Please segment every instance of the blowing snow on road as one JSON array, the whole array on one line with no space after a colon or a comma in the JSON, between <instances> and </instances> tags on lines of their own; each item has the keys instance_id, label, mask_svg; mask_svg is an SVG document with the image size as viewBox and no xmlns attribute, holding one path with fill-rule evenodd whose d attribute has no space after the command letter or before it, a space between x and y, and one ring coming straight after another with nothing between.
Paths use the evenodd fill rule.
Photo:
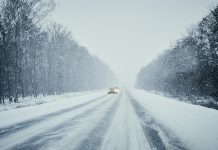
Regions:
<instances>
[{"instance_id":1,"label":"blowing snow on road","mask_svg":"<svg viewBox=\"0 0 218 150\"><path fill-rule=\"evenodd\" d=\"M160 1L150 0L0 0L0 150L218 150L218 0L164 0Z\"/></svg>"},{"instance_id":2,"label":"blowing snow on road","mask_svg":"<svg viewBox=\"0 0 218 150\"><path fill-rule=\"evenodd\" d=\"M5 111L0 113L0 150L29 150L33 149L70 150L95 150L99 149L104 150L150 150L161 150L170 149L175 150L202 149L215 150L218 146L218 127L211 122L218 122L218 112L215 110L167 99L159 96L135 89L129 90L123 89L119 94L107 94L105 92L95 92L84 95L70 97L69 95L60 100L39 105ZM206 115L203 120L198 115ZM190 116L189 112L190 110L195 111ZM16 119L12 118L16 115Z\"/></svg>"}]
</instances>

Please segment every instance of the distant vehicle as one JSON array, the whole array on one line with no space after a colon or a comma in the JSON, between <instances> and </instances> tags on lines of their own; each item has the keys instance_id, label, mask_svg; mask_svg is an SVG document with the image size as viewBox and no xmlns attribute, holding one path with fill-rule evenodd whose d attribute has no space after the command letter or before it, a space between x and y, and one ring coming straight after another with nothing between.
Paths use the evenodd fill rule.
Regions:
<instances>
[{"instance_id":1,"label":"distant vehicle","mask_svg":"<svg viewBox=\"0 0 218 150\"><path fill-rule=\"evenodd\" d=\"M120 90L120 88L118 87L112 87L108 89L108 94L117 94Z\"/></svg>"}]
</instances>

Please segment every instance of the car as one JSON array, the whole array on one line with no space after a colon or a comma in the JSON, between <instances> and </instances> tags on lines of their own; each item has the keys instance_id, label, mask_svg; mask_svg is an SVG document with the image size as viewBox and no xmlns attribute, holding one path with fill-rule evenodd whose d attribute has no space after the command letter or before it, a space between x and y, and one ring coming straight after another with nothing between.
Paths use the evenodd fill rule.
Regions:
<instances>
[{"instance_id":1,"label":"car","mask_svg":"<svg viewBox=\"0 0 218 150\"><path fill-rule=\"evenodd\" d=\"M112 87L108 89L108 94L116 94L120 91L119 87Z\"/></svg>"}]
</instances>

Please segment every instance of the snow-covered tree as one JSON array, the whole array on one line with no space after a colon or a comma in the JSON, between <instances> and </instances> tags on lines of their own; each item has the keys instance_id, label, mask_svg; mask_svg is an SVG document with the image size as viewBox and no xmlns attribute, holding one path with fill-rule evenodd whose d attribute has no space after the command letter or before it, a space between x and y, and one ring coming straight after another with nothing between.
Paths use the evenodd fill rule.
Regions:
<instances>
[{"instance_id":1,"label":"snow-covered tree","mask_svg":"<svg viewBox=\"0 0 218 150\"><path fill-rule=\"evenodd\" d=\"M188 96L210 96L217 99L218 93L218 52L218 6L216 6L207 16L203 18L201 22L195 27L188 32L188 34L181 39L177 41L175 45L171 48L166 51L156 59L140 70L140 71L137 77L136 87L148 90L155 90L165 92L173 96L179 97Z\"/></svg>"}]
</instances>

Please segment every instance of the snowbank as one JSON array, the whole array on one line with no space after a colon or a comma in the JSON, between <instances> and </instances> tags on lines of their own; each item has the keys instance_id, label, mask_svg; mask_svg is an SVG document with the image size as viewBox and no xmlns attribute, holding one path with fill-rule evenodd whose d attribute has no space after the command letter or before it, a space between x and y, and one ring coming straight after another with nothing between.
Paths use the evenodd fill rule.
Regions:
<instances>
[{"instance_id":1,"label":"snowbank","mask_svg":"<svg viewBox=\"0 0 218 150\"><path fill-rule=\"evenodd\" d=\"M37 105L41 104L55 101L66 98L78 96L89 94L91 93L100 91L101 90L96 90L94 91L77 92L71 93L66 93L59 95L50 95L45 97L42 95L37 96L39 97L31 97L19 98L19 102L17 103L13 103L15 102L10 103L9 100L6 99L5 102L6 103L0 104L0 112L3 111L9 110L12 109L20 108L30 106Z\"/></svg>"},{"instance_id":2,"label":"snowbank","mask_svg":"<svg viewBox=\"0 0 218 150\"><path fill-rule=\"evenodd\" d=\"M10 125L14 124L31 119L33 119L40 116L49 114L56 111L64 109L87 102L100 96L105 95L105 91L98 91L100 92L95 92L83 95L82 94L79 96L74 96L74 93L69 93L57 96L53 96L45 97L45 99L47 99L53 102L42 104L44 105L38 105L26 107L18 109L13 109L6 111L4 111L0 112L0 120L1 120L0 124L0 128ZM73 95L74 97L71 96Z\"/></svg>"},{"instance_id":3,"label":"snowbank","mask_svg":"<svg viewBox=\"0 0 218 150\"><path fill-rule=\"evenodd\" d=\"M130 92L134 98L140 102L144 107L155 119L166 127L169 128L177 135L186 143L187 143L190 149L203 150L218 150L218 111L213 109L206 108L201 106L189 104L160 96L146 92L145 91L132 89Z\"/></svg>"}]
</instances>

